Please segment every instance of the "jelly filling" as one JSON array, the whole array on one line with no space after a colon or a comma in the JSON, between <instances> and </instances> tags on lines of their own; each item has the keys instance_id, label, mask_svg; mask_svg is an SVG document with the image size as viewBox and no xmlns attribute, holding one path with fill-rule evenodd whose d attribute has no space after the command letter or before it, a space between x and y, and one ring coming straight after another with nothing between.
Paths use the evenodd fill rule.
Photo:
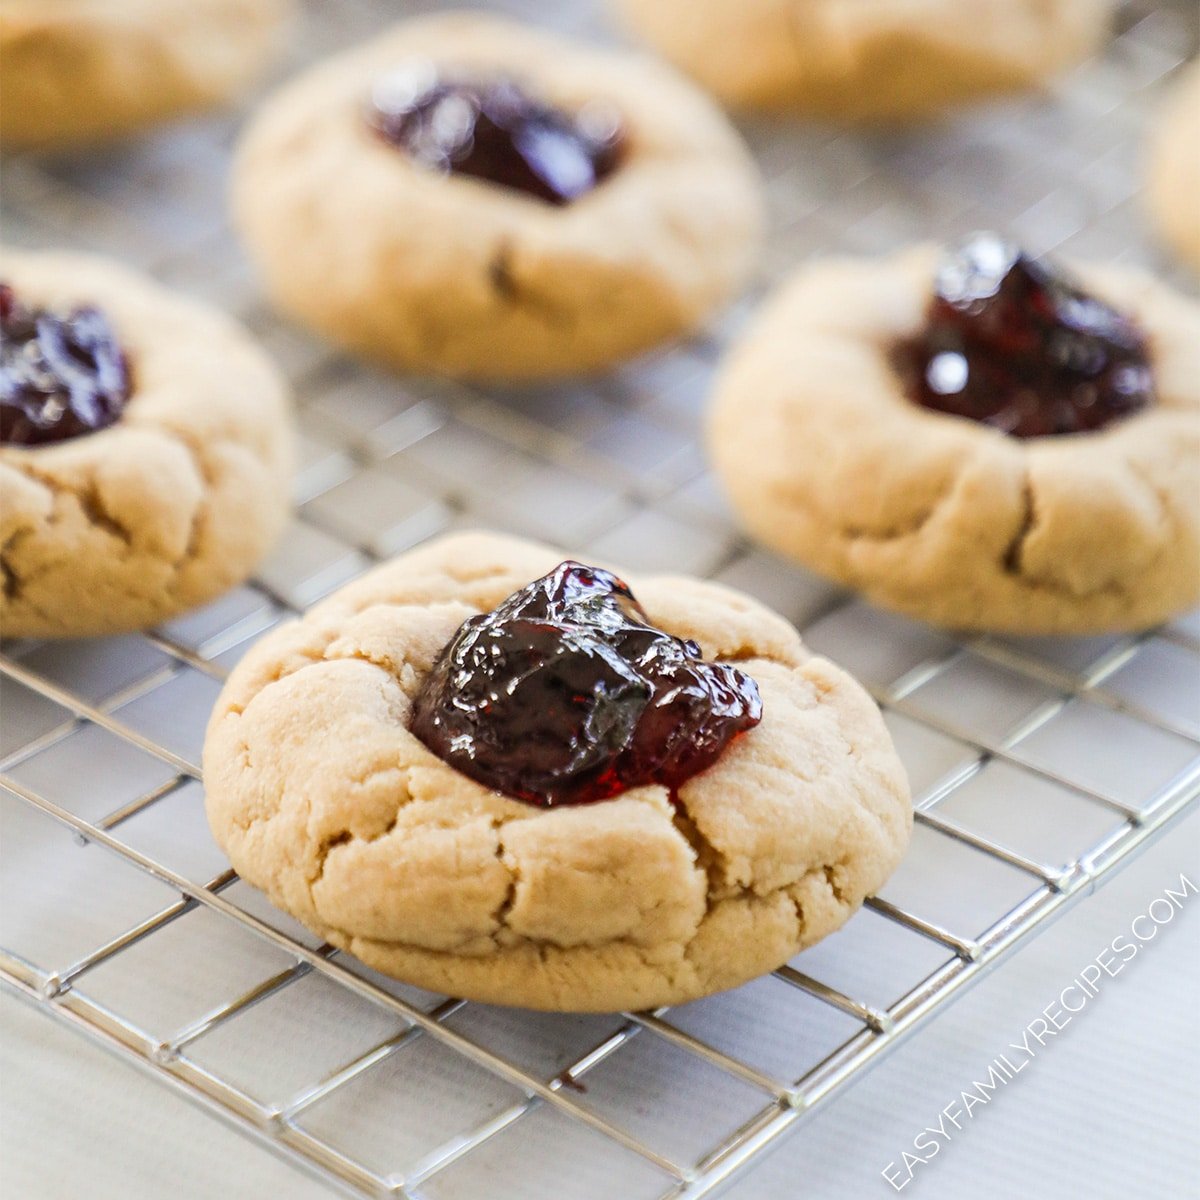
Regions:
<instances>
[{"instance_id":1,"label":"jelly filling","mask_svg":"<svg viewBox=\"0 0 1200 1200\"><path fill-rule=\"evenodd\" d=\"M658 784L672 790L714 763L731 740L761 721L762 703L755 681L730 664L705 662L695 641L679 639L651 625L627 585L610 572L568 561L509 597L494 611L467 619L444 649L423 684L414 706L411 731L443 761L488 787L542 807L600 801L642 784Z\"/></svg>"},{"instance_id":2,"label":"jelly filling","mask_svg":"<svg viewBox=\"0 0 1200 1200\"><path fill-rule=\"evenodd\" d=\"M415 67L382 77L373 88L367 120L379 135L428 169L478 178L528 194L555 205L564 205L590 191L616 168L620 154L621 134L619 122L605 106L591 105L573 116L534 98L509 79L472 80L439 78L430 71Z\"/></svg>"},{"instance_id":3,"label":"jelly filling","mask_svg":"<svg viewBox=\"0 0 1200 1200\"><path fill-rule=\"evenodd\" d=\"M1154 403L1154 384L1147 339L1132 318L1087 293L1059 269L1032 259L993 233L975 234L948 257L938 272L923 331L896 348L895 363L910 399L930 409L978 421L1020 438L1094 431Z\"/></svg>"},{"instance_id":4,"label":"jelly filling","mask_svg":"<svg viewBox=\"0 0 1200 1200\"><path fill-rule=\"evenodd\" d=\"M80 307L65 313L24 306L17 298L11 285L0 284L0 443L34 445L66 440L104 428L118 420L132 390L129 365L104 314L92 306Z\"/></svg>"}]
</instances>

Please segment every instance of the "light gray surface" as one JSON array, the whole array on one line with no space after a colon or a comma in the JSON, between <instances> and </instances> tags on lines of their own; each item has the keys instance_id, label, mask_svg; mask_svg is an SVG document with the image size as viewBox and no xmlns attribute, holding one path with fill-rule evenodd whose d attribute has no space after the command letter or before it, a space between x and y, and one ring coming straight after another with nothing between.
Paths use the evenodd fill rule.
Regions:
<instances>
[{"instance_id":1,"label":"light gray surface","mask_svg":"<svg viewBox=\"0 0 1200 1200\"><path fill-rule=\"evenodd\" d=\"M27 799L1 792L0 943L25 959L35 987L53 972L80 971L65 999L102 1021L108 1008L139 1053L184 1037L181 1060L240 1090L259 1114L306 1097L313 1085L404 1028L406 1020L294 966L289 948L269 948L226 915L192 910L107 958L97 952L174 903L172 891L33 810L37 796L81 820L110 822L113 839L201 887L226 867L204 825L199 784L189 778L219 677L292 606L304 606L387 554L444 528L484 522L629 564L709 573L764 597L877 691L925 814L909 857L882 897L967 939L981 934L1091 848L1130 832L1119 806L1154 815L1197 768L1200 615L1148 639L1015 639L966 645L853 600L738 538L695 444L699 412L720 349L766 286L809 253L883 250L907 239L1007 226L1037 249L1163 264L1147 237L1137 198L1140 141L1161 89L1195 39L1178 7L1140 3L1105 58L1075 71L1055 97L1024 99L898 137L781 126L747 128L768 179L774 246L752 297L699 338L593 383L519 392L480 392L391 378L342 358L275 318L259 298L221 215L232 120L200 121L100 155L5 165L5 238L24 244L81 246L122 256L240 313L279 357L300 397L304 457L293 527L254 582L147 639L6 646L0 767ZM786 1089L865 1029L861 1021L776 977L666 1014L667 1027L630 1036L623 1017L546 1017L471 1004L459 1009L366 972L364 976L543 1083L611 1037L615 1051L564 1092L572 1115L533 1107L454 1162L455 1140L512 1114L519 1091L428 1037L409 1039L294 1115L309 1148L347 1155L380 1176L448 1162L418 1187L425 1200L659 1197L667 1177L579 1121L587 1113L690 1166L770 1100L770 1092L713 1063L718 1052ZM1164 1196L1186 1195L1195 1072L1195 916L1189 911L914 1184L928 1194L1137 1194L1150 1179ZM83 1041L6 1002L4 1183L17 1195L308 1195L282 1166ZM936 1113L1154 893L1196 860L1195 837L1176 831L1113 887L1092 898L795 1134L779 1153L736 1186L738 1198L891 1194L878 1173ZM792 965L879 1014L953 959L948 948L869 910ZM392 9L372 0L312 5L294 57L305 60L382 26ZM312 950L316 942L239 882L219 896ZM516 0L506 6L568 26L594 24L591 5L540 7ZM47 692L73 694L92 721L78 724ZM708 1056L669 1043L672 1028L700 1040ZM229 1009L255 989L281 984L257 1006ZM982 742L1000 755L979 769ZM970 841L1007 847L1008 861Z\"/></svg>"},{"instance_id":2,"label":"light gray surface","mask_svg":"<svg viewBox=\"0 0 1200 1200\"><path fill-rule=\"evenodd\" d=\"M1200 1195L1200 1049L1195 998L1200 987L1200 897L1191 897L1183 910L1013 1082L934 1160L920 1169L905 1195L944 1200L1021 1196L1031 1199L1083 1196L1119 1200L1138 1195L1184 1200ZM328 1196L326 1188L284 1165L17 1000L0 999L0 1187L11 1197L88 1195L89 1200L209 1200L218 1194L236 1200L277 1196L297 1200ZM1200 885L1200 819L1193 817L1089 901L1072 912L800 1131L728 1193L730 1200L825 1200L894 1195L879 1174L952 1099L1067 985L1079 969L1184 872ZM482 1198L520 1194L497 1187L473 1193ZM622 1196L615 1178L610 1195Z\"/></svg>"}]
</instances>

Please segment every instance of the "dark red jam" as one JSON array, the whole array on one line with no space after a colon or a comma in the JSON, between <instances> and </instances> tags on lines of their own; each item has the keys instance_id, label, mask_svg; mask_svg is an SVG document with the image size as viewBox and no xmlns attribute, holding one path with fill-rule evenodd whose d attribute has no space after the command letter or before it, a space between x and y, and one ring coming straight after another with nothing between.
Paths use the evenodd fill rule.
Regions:
<instances>
[{"instance_id":1,"label":"dark red jam","mask_svg":"<svg viewBox=\"0 0 1200 1200\"><path fill-rule=\"evenodd\" d=\"M382 77L373 88L367 119L379 135L430 170L471 176L526 193L554 205L564 205L593 189L617 167L621 141L620 125L612 111L594 105L573 116L535 99L510 79L478 80L439 78L421 64Z\"/></svg>"},{"instance_id":2,"label":"dark red jam","mask_svg":"<svg viewBox=\"0 0 1200 1200\"><path fill-rule=\"evenodd\" d=\"M415 702L411 731L440 758L485 786L540 806L602 801L638 785L659 784L672 790L714 763L732 738L760 723L763 705L755 681L732 665L702 661L700 647L652 626L625 582L608 572L569 561L509 597L494 611L468 619L438 657Z\"/></svg>"},{"instance_id":3,"label":"dark red jam","mask_svg":"<svg viewBox=\"0 0 1200 1200\"><path fill-rule=\"evenodd\" d=\"M911 399L930 409L978 421L1020 438L1094 431L1154 403L1154 384L1146 336L1132 319L1082 290L1066 274L1043 262L1033 260L993 233L975 234L948 257L938 273L923 332L896 348L896 364Z\"/></svg>"},{"instance_id":4,"label":"dark red jam","mask_svg":"<svg viewBox=\"0 0 1200 1200\"><path fill-rule=\"evenodd\" d=\"M118 419L132 389L129 366L106 317L94 307L80 307L65 313L23 306L9 285L0 283L0 444L34 445L65 440L110 426Z\"/></svg>"}]
</instances>

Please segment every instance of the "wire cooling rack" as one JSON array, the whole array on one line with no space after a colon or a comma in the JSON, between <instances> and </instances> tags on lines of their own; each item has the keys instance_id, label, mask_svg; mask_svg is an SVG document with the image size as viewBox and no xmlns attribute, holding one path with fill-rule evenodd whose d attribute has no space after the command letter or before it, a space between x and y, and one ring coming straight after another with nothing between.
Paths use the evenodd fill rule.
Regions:
<instances>
[{"instance_id":1,"label":"wire cooling rack","mask_svg":"<svg viewBox=\"0 0 1200 1200\"><path fill-rule=\"evenodd\" d=\"M303 452L295 522L253 583L144 637L4 646L0 778L5 828L0 974L8 987L346 1193L430 1199L712 1196L791 1128L1180 817L1200 794L1200 614L1137 637L960 640L876 611L739 539L697 449L697 420L715 360L748 304L702 338L585 386L484 391L392 379L346 359L275 320L260 300L224 222L222 195L235 120L198 122L92 158L10 162L4 175L5 238L24 245L85 247L117 255L240 313L287 368L299 397ZM918 809L913 850L893 880L838 934L748 987L669 1011L591 1016L531 1014L436 996L387 980L316 940L237 880L206 832L198 761L205 717L228 669L259 635L383 558L460 524L507 528L628 565L706 574L756 593L797 622L809 644L853 669L879 699L911 776ZM754 298L794 262L821 250L879 251L912 239L999 226L1033 249L1149 262L1170 275L1144 237L1138 195L1140 141L1163 82L1195 47L1188 8L1145 4L1124 11L1121 31L1103 57L1074 72L1052 99L1022 99L915 133L871 135L778 126L746 130L766 173L774 221L773 250ZM310 3L293 59L304 62L387 24L387 5ZM586 6L558 6L555 22L587 31L600 21Z\"/></svg>"}]
</instances>

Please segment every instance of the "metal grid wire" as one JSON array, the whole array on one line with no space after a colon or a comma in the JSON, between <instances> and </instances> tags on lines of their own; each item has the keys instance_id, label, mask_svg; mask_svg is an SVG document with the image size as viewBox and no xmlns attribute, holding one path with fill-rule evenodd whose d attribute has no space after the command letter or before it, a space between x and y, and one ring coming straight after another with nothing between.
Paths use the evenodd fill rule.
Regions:
<instances>
[{"instance_id":1,"label":"metal grid wire","mask_svg":"<svg viewBox=\"0 0 1200 1200\"><path fill-rule=\"evenodd\" d=\"M349 361L276 320L259 299L225 224L221 194L235 120L197 123L94 158L10 163L4 178L6 240L23 244L79 246L115 254L240 313L287 368L299 397L303 450L295 522L253 583L144 637L4 646L0 773L6 842L0 972L3 983L300 1165L349 1193L423 1198L608 1196L690 1198L712 1195L778 1138L1183 814L1200 795L1200 614L1138 637L960 640L878 612L739 539L697 449L697 419L716 358L749 304L702 338L585 386L484 391L396 380ZM228 669L258 636L382 558L458 525L501 527L637 567L696 571L757 593L798 623L808 643L854 670L881 704L913 781L918 813L912 852L895 877L842 931L756 984L675 1010L590 1017L516 1012L428 994L384 978L317 941L236 879L205 830L198 760L205 716ZM1186 7L1144 4L1128 10L1106 56L1074 72L1054 98L1018 100L926 131L883 136L775 126L746 129L768 179L775 239L756 297L791 264L818 250L880 251L914 238L1004 227L1033 249L1153 262L1137 206L1139 141L1163 82L1195 47ZM387 24L387 5L310 3L294 61L310 60ZM562 6L555 23L589 32L601 22L587 6Z\"/></svg>"}]
</instances>

